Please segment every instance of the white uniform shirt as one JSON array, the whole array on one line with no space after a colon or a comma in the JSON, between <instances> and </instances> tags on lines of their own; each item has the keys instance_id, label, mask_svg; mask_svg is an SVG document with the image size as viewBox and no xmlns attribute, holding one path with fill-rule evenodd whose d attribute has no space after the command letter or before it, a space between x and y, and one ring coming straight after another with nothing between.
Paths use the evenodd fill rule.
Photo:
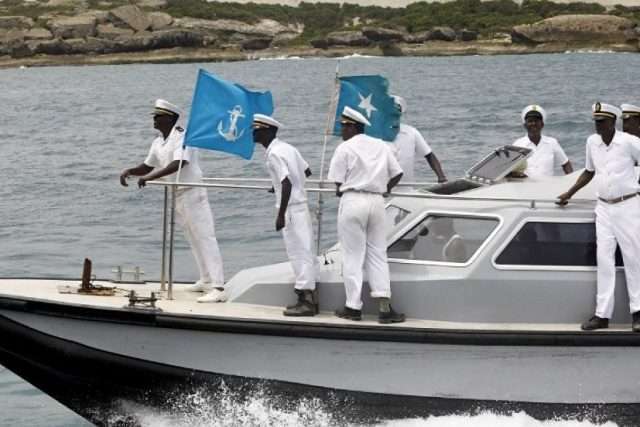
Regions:
<instances>
[{"instance_id":1,"label":"white uniform shirt","mask_svg":"<svg viewBox=\"0 0 640 427\"><path fill-rule=\"evenodd\" d=\"M304 203L307 201L306 189L304 188L306 179L305 171L309 167L308 163L304 160L297 149L289 144L276 138L271 143L268 147L265 153L265 158L266 168L272 181L276 197L276 208L280 207L281 196L282 192L282 181L288 177L292 185L291 196L290 194L289 205Z\"/></svg>"},{"instance_id":2,"label":"white uniform shirt","mask_svg":"<svg viewBox=\"0 0 640 427\"><path fill-rule=\"evenodd\" d=\"M417 129L411 126L404 124L400 124L399 132L392 144L392 148L395 156L403 172L403 181L408 182L414 182L414 169L416 157L420 159L432 153L432 149Z\"/></svg>"},{"instance_id":3,"label":"white uniform shirt","mask_svg":"<svg viewBox=\"0 0 640 427\"><path fill-rule=\"evenodd\" d=\"M359 134L340 144L336 149L331 162L328 175L329 180L342 184L340 191L355 190L382 194L387 192L387 185L390 179L403 172L394 155L389 144L379 139L368 136L364 134Z\"/></svg>"},{"instance_id":4,"label":"white uniform shirt","mask_svg":"<svg viewBox=\"0 0 640 427\"><path fill-rule=\"evenodd\" d=\"M568 162L568 158L556 139L548 136L542 135L540 140L537 145L531 141L527 135L516 140L512 145L531 149L532 153L527 160L527 167L524 174L532 177L554 176L554 169L556 165L563 165Z\"/></svg>"},{"instance_id":5,"label":"white uniform shirt","mask_svg":"<svg viewBox=\"0 0 640 427\"><path fill-rule=\"evenodd\" d=\"M637 192L638 185L634 168L635 164L640 161L640 139L624 132L617 131L608 147L603 141L600 135L594 134L588 137L586 147L586 171L595 172L598 198L610 199Z\"/></svg>"},{"instance_id":6,"label":"white uniform shirt","mask_svg":"<svg viewBox=\"0 0 640 427\"><path fill-rule=\"evenodd\" d=\"M188 162L188 165L183 164L180 174L180 182L200 182L202 178L202 172L198 163L198 151L192 147L187 147L183 150L184 130L176 126L172 130L166 140L160 134L153 142L144 163L145 164L156 169L162 169L169 165L172 161L182 159ZM175 180L174 174L165 178L171 177L171 180Z\"/></svg>"}]
</instances>

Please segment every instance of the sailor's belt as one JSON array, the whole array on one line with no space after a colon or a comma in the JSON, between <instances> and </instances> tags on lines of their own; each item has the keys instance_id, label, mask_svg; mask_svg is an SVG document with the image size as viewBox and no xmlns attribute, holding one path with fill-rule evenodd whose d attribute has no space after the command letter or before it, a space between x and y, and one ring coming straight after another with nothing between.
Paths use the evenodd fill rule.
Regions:
<instances>
[{"instance_id":1,"label":"sailor's belt","mask_svg":"<svg viewBox=\"0 0 640 427\"><path fill-rule=\"evenodd\" d=\"M344 191L344 193L351 192L365 194L382 195L383 193L371 191L363 190L352 189L348 189Z\"/></svg>"},{"instance_id":2,"label":"sailor's belt","mask_svg":"<svg viewBox=\"0 0 640 427\"><path fill-rule=\"evenodd\" d=\"M616 204L623 201L637 196L639 194L637 193L630 193L620 197L608 199L598 197L599 200L608 204Z\"/></svg>"}]
</instances>

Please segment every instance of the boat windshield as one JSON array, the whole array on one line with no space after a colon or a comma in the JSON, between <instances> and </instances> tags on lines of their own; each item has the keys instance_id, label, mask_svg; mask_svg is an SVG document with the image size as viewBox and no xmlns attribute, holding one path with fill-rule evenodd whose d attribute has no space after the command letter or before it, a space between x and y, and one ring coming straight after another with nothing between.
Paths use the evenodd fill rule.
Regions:
<instances>
[{"instance_id":1,"label":"boat windshield","mask_svg":"<svg viewBox=\"0 0 640 427\"><path fill-rule=\"evenodd\" d=\"M411 213L410 211L402 208L393 204L389 204L386 208L385 212L387 224L388 225L387 229L391 229L398 225L403 220Z\"/></svg>"},{"instance_id":2,"label":"boat windshield","mask_svg":"<svg viewBox=\"0 0 640 427\"><path fill-rule=\"evenodd\" d=\"M475 254L498 224L498 220L494 218L456 216L452 215L429 215L389 247L387 256L391 259L440 262L465 263Z\"/></svg>"}]
</instances>

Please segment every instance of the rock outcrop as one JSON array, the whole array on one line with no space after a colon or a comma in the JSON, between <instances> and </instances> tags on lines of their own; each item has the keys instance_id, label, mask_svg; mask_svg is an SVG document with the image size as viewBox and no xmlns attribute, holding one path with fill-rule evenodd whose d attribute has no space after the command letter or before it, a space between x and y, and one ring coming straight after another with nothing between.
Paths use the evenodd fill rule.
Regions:
<instances>
[{"instance_id":1,"label":"rock outcrop","mask_svg":"<svg viewBox=\"0 0 640 427\"><path fill-rule=\"evenodd\" d=\"M406 35L406 33L402 31L392 29L376 27L364 27L362 30L363 35L368 39L375 42L395 42L402 41Z\"/></svg>"},{"instance_id":2,"label":"rock outcrop","mask_svg":"<svg viewBox=\"0 0 640 427\"><path fill-rule=\"evenodd\" d=\"M553 42L576 42L625 43L639 39L634 24L630 19L608 15L562 15L543 20L529 25L520 25L513 28L511 35L513 43L528 43L535 44Z\"/></svg>"}]
</instances>

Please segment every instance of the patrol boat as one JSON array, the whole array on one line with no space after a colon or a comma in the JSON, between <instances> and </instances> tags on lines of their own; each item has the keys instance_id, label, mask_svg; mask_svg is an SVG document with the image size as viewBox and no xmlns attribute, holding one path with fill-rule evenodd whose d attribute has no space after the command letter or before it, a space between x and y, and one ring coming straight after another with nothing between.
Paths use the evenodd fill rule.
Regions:
<instances>
[{"instance_id":1,"label":"patrol boat","mask_svg":"<svg viewBox=\"0 0 640 427\"><path fill-rule=\"evenodd\" d=\"M0 363L96 424L107 424L102 415L123 399L138 402L165 402L169 394L203 388L215 394L222 389L243 394L258 390L285 403L315 397L331 408L339 408L343 420L370 421L379 417L397 418L485 407L506 410L523 409L535 416L584 416L593 418L607 410L617 415L622 425L635 423L640 415L640 335L631 331L622 267L618 269L616 307L610 329L582 332L579 323L593 314L596 285L594 207L594 186L585 187L565 209L554 204L555 196L572 185L578 173L541 179L513 179L506 176L527 154L527 149L504 147L490 154L460 179L391 198L386 208L389 220L388 248L394 307L408 316L404 324L378 325L373 302L365 297L365 316L359 323L338 318L332 312L344 304L340 253L337 244L320 254L319 289L320 315L304 318L283 317L282 306L293 301L293 274L288 262L242 270L227 283L227 303L197 304L195 294L169 279L167 292L161 290L163 283L116 283L91 279L87 263L80 287L77 280L1 279L0 289Z\"/></svg>"}]
</instances>

